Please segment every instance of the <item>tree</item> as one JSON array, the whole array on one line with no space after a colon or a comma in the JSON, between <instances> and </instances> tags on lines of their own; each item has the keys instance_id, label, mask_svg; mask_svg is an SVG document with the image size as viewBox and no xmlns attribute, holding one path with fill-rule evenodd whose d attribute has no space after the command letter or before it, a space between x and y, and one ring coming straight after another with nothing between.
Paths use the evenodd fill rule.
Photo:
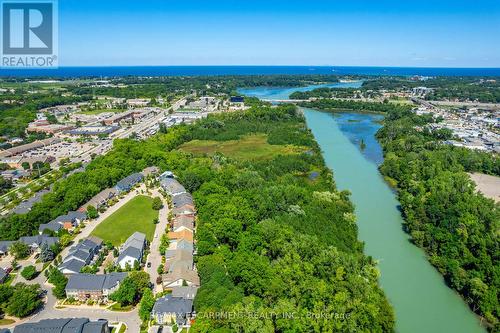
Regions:
<instances>
[{"instance_id":1,"label":"tree","mask_svg":"<svg viewBox=\"0 0 500 333\"><path fill-rule=\"evenodd\" d=\"M14 289L12 286L5 284L0 284L0 305L3 304L5 304L10 298L13 295Z\"/></svg>"},{"instance_id":2,"label":"tree","mask_svg":"<svg viewBox=\"0 0 500 333\"><path fill-rule=\"evenodd\" d=\"M41 297L42 291L39 284L31 285L27 285L22 283L18 283L14 288L14 292L10 298L6 308L6 313L13 316L21 318L28 316L32 313L43 304Z\"/></svg>"},{"instance_id":3,"label":"tree","mask_svg":"<svg viewBox=\"0 0 500 333\"><path fill-rule=\"evenodd\" d=\"M163 208L163 203L160 197L154 197L152 203L152 209L157 210L159 210Z\"/></svg>"},{"instance_id":4,"label":"tree","mask_svg":"<svg viewBox=\"0 0 500 333\"><path fill-rule=\"evenodd\" d=\"M30 249L28 245L22 242L18 241L16 241L10 246L9 251L14 257L17 260L23 259L27 258L30 254Z\"/></svg>"},{"instance_id":5,"label":"tree","mask_svg":"<svg viewBox=\"0 0 500 333\"><path fill-rule=\"evenodd\" d=\"M37 271L35 266L31 265L25 267L24 268L21 272L21 275L27 280L31 280L37 276L38 275L38 271Z\"/></svg>"},{"instance_id":6,"label":"tree","mask_svg":"<svg viewBox=\"0 0 500 333\"><path fill-rule=\"evenodd\" d=\"M152 310L155 303L155 299L151 290L148 288L149 289L145 289L142 298L140 302L139 312L139 316L143 321L147 321L150 317L150 314Z\"/></svg>"},{"instance_id":7,"label":"tree","mask_svg":"<svg viewBox=\"0 0 500 333\"><path fill-rule=\"evenodd\" d=\"M53 295L58 299L62 299L66 297L65 290L66 285L68 281L68 279L55 267L54 267L50 270L48 280L52 285L53 283L54 287L52 290Z\"/></svg>"},{"instance_id":8,"label":"tree","mask_svg":"<svg viewBox=\"0 0 500 333\"><path fill-rule=\"evenodd\" d=\"M97 209L94 206L90 205L87 208L87 215L89 219L93 219L97 218L99 214L98 213Z\"/></svg>"},{"instance_id":9,"label":"tree","mask_svg":"<svg viewBox=\"0 0 500 333\"><path fill-rule=\"evenodd\" d=\"M39 257L42 262L47 262L51 261L55 258L55 254L54 253L49 247L46 242L41 245L40 252L40 257Z\"/></svg>"},{"instance_id":10,"label":"tree","mask_svg":"<svg viewBox=\"0 0 500 333\"><path fill-rule=\"evenodd\" d=\"M139 301L145 289L149 288L149 274L143 271L138 271L132 272L122 281L118 290L109 296L110 298L124 306L126 305L135 304Z\"/></svg>"}]
</instances>

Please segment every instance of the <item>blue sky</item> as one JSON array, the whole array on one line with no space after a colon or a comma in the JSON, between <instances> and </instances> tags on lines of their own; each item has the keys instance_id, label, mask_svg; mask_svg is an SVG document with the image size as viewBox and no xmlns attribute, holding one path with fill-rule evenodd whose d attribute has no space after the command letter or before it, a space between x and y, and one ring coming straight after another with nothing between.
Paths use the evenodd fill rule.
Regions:
<instances>
[{"instance_id":1,"label":"blue sky","mask_svg":"<svg viewBox=\"0 0 500 333\"><path fill-rule=\"evenodd\" d=\"M266 0L240 1L98 0L59 0L59 59L62 66L79 65L296 65L458 67L500 67L500 0L452 1L448 0L390 1L385 0L369 1L322 1Z\"/></svg>"}]
</instances>

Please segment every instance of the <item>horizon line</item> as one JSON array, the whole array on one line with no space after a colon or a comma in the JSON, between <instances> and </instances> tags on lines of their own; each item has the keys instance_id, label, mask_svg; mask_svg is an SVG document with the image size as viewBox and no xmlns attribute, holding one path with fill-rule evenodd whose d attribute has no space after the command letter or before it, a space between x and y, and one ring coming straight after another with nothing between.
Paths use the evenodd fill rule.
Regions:
<instances>
[{"instance_id":1,"label":"horizon line","mask_svg":"<svg viewBox=\"0 0 500 333\"><path fill-rule=\"evenodd\" d=\"M358 68L410 68L433 69L439 68L442 69L500 69L500 66L496 67L487 67L465 66L456 66L452 67L442 66L397 66L389 65L385 66L379 65L312 65L250 65L231 64L225 65L187 65L145 65L136 64L132 65L64 65L53 68L45 68L51 70L52 69L56 70L59 68L101 68L105 67L110 68L142 67L320 67L327 68L325 67ZM27 70L34 69L44 69L42 68L32 67L34 68L22 68ZM4 69L11 70L6 68L0 68Z\"/></svg>"}]
</instances>

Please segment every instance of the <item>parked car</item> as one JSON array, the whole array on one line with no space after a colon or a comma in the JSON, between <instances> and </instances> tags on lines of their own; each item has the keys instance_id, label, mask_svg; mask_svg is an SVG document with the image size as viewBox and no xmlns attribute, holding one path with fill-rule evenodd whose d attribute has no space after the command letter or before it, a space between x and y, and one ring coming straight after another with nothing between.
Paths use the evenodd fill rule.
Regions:
<instances>
[{"instance_id":1,"label":"parked car","mask_svg":"<svg viewBox=\"0 0 500 333\"><path fill-rule=\"evenodd\" d=\"M147 264L147 268L150 268L151 266L151 262L148 262Z\"/></svg>"}]
</instances>

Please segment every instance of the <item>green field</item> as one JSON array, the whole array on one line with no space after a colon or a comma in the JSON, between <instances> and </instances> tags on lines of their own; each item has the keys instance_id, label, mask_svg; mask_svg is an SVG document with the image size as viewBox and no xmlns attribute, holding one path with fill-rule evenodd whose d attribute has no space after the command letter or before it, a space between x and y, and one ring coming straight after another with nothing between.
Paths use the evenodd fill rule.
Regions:
<instances>
[{"instance_id":1,"label":"green field","mask_svg":"<svg viewBox=\"0 0 500 333\"><path fill-rule=\"evenodd\" d=\"M122 244L126 239L136 231L144 233L150 242L154 236L155 224L153 224L153 219L158 217L158 212L152 209L152 198L140 195L135 197L107 218L96 227L91 234L101 238L105 241L111 241L113 245L118 246Z\"/></svg>"},{"instance_id":2,"label":"green field","mask_svg":"<svg viewBox=\"0 0 500 333\"><path fill-rule=\"evenodd\" d=\"M245 136L238 140L223 141L201 140L194 140L186 143L180 146L181 150L192 153L196 155L211 154L218 152L222 153L227 156L237 159L254 160L260 160L272 158L279 155L299 153L304 150L302 148L294 146L276 145L272 145L267 142L267 135L263 134Z\"/></svg>"}]
</instances>

